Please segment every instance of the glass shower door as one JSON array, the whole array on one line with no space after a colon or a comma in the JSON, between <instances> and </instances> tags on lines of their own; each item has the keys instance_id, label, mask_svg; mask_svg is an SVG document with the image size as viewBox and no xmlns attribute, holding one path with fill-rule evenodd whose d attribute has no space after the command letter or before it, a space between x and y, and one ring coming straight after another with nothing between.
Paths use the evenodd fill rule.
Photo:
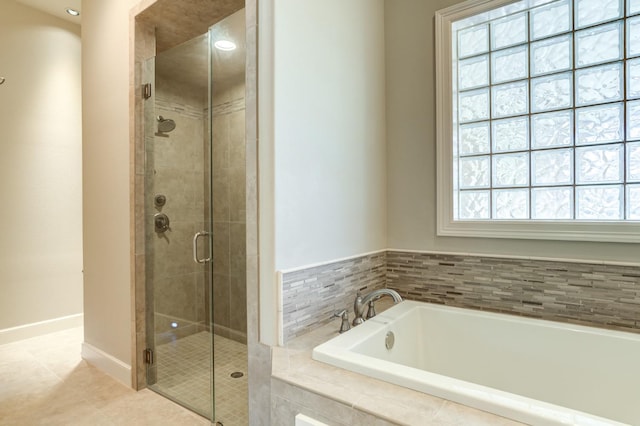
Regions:
<instances>
[{"instance_id":1,"label":"glass shower door","mask_svg":"<svg viewBox=\"0 0 640 426\"><path fill-rule=\"evenodd\" d=\"M245 69L246 59L245 36L245 13L242 9L210 27L210 74L211 88L210 97L212 128L212 203L213 233L212 238L214 257L212 264L213 282L212 292L213 316L212 320L216 421L227 426L248 426L247 328L246 293L246 195L245 106Z\"/></svg>"},{"instance_id":2,"label":"glass shower door","mask_svg":"<svg viewBox=\"0 0 640 426\"><path fill-rule=\"evenodd\" d=\"M145 83L151 83L151 89L145 91L145 168L146 331L148 350L147 384L151 389L220 424L236 426L248 425L247 330L246 293L245 120L245 15L243 8L212 26L208 33L160 53L144 65Z\"/></svg>"},{"instance_id":3,"label":"glass shower door","mask_svg":"<svg viewBox=\"0 0 640 426\"><path fill-rule=\"evenodd\" d=\"M213 343L211 325L212 270L211 219L211 142L209 97L209 35L205 34L161 53L144 66L153 71L147 82L151 83L151 89L146 91L145 110L145 196L147 311L147 384L153 390L208 418L213 420Z\"/></svg>"}]
</instances>

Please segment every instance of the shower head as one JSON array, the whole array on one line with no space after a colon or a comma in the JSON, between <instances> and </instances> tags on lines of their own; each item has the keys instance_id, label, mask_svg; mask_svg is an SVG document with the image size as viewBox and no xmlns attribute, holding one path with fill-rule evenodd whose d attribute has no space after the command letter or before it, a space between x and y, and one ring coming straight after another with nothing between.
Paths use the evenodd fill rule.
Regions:
<instances>
[{"instance_id":1,"label":"shower head","mask_svg":"<svg viewBox=\"0 0 640 426\"><path fill-rule=\"evenodd\" d=\"M166 133L170 132L174 130L176 126L175 121L171 119L166 119L161 116L157 116L158 126L158 132L162 133Z\"/></svg>"}]
</instances>

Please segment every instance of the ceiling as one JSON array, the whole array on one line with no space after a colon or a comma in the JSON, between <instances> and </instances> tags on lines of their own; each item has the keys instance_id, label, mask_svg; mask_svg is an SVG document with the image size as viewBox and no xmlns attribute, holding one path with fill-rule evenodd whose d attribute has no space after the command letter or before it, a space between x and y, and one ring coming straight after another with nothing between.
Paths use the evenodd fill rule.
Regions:
<instances>
[{"instance_id":1,"label":"ceiling","mask_svg":"<svg viewBox=\"0 0 640 426\"><path fill-rule=\"evenodd\" d=\"M156 73L167 79L198 87L201 91L206 91L208 84L208 45L209 39L205 33L177 46L159 53L156 58ZM244 77L246 49L245 44L245 14L243 9L224 19L211 27L211 43L222 39L232 41L237 45L236 49L232 51L222 51L212 48L211 56L212 64L212 73L214 88L224 88L227 84L236 82Z\"/></svg>"},{"instance_id":2,"label":"ceiling","mask_svg":"<svg viewBox=\"0 0 640 426\"><path fill-rule=\"evenodd\" d=\"M209 27L244 7L244 0L157 0L153 4L138 15L136 19L142 20L154 27L156 31L156 52L161 52L183 43L207 32Z\"/></svg>"},{"instance_id":3,"label":"ceiling","mask_svg":"<svg viewBox=\"0 0 640 426\"><path fill-rule=\"evenodd\" d=\"M207 37L200 37L211 28L212 42L221 39L233 40L236 44L238 49L228 52L212 49L212 69L215 83L219 86L242 77L244 72L246 51L245 46L245 29L244 0L158 0L137 17L151 24L156 28L156 43L158 66L157 71L161 72L164 76L187 82L202 84L205 89L208 80ZM20 3L76 24L81 25L81 16L74 17L65 12L68 7L81 11L81 0L14 0Z\"/></svg>"},{"instance_id":4,"label":"ceiling","mask_svg":"<svg viewBox=\"0 0 640 426\"><path fill-rule=\"evenodd\" d=\"M81 24L81 15L76 17L69 15L66 11L67 8L72 8L81 12L81 0L15 0L18 2L31 7L79 25Z\"/></svg>"}]
</instances>

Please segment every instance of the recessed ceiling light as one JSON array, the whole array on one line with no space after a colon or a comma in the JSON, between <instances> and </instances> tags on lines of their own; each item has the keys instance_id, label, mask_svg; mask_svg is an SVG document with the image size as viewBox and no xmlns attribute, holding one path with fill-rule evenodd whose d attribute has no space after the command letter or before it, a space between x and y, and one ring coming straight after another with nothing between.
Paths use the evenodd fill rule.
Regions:
<instances>
[{"instance_id":1,"label":"recessed ceiling light","mask_svg":"<svg viewBox=\"0 0 640 426\"><path fill-rule=\"evenodd\" d=\"M67 8L66 11L69 15L75 16L79 16L80 14L81 13L77 10L72 8Z\"/></svg>"},{"instance_id":2,"label":"recessed ceiling light","mask_svg":"<svg viewBox=\"0 0 640 426\"><path fill-rule=\"evenodd\" d=\"M236 44L228 40L219 40L214 43L214 45L217 49L225 51L230 51L236 49Z\"/></svg>"}]
</instances>

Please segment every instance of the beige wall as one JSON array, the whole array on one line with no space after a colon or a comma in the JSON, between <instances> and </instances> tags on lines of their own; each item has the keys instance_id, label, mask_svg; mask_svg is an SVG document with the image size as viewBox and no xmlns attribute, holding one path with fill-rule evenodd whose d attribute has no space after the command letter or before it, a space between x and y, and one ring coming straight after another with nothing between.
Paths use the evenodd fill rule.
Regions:
<instances>
[{"instance_id":1,"label":"beige wall","mask_svg":"<svg viewBox=\"0 0 640 426\"><path fill-rule=\"evenodd\" d=\"M275 344L277 340L277 271L386 248L386 195L384 53L383 0L358 0L346 2L338 0L265 0L259 2L259 76L259 130L259 157L260 338L263 343Z\"/></svg>"},{"instance_id":2,"label":"beige wall","mask_svg":"<svg viewBox=\"0 0 640 426\"><path fill-rule=\"evenodd\" d=\"M387 104L388 230L388 247L397 249L431 250L476 253L610 260L617 261L637 261L637 249L631 244L599 243L440 237L436 236L436 163L435 118L434 13L438 10L460 2L455 0L385 0L385 35Z\"/></svg>"},{"instance_id":3,"label":"beige wall","mask_svg":"<svg viewBox=\"0 0 640 426\"><path fill-rule=\"evenodd\" d=\"M83 18L82 37L83 113L83 211L85 343L120 362L124 368L131 363L131 302L130 187L130 126L129 81L130 73L129 9L139 1L132 0L94 1L84 0L82 6Z\"/></svg>"},{"instance_id":4,"label":"beige wall","mask_svg":"<svg viewBox=\"0 0 640 426\"><path fill-rule=\"evenodd\" d=\"M312 1L280 0L275 2L274 31L274 97L276 269L286 269L386 248L386 237L384 53L383 0L358 0L345 2L340 0L318 0Z\"/></svg>"},{"instance_id":5,"label":"beige wall","mask_svg":"<svg viewBox=\"0 0 640 426\"><path fill-rule=\"evenodd\" d=\"M0 330L82 313L81 162L81 64L80 27L10 0L0 1L0 75L7 80L0 88L0 190L2 207L0 213Z\"/></svg>"}]
</instances>

